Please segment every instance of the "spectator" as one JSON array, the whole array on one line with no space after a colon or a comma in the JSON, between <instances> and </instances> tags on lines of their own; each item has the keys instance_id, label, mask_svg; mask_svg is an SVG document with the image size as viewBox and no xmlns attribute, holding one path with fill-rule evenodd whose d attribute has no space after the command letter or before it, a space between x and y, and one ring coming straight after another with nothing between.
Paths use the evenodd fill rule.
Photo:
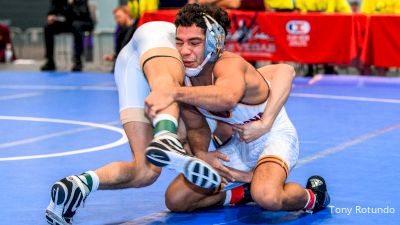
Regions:
<instances>
[{"instance_id":1,"label":"spectator","mask_svg":"<svg viewBox=\"0 0 400 225\"><path fill-rule=\"evenodd\" d=\"M351 9L353 13L358 13L360 11L360 7L359 0L349 0L349 2Z\"/></svg>"},{"instance_id":2,"label":"spectator","mask_svg":"<svg viewBox=\"0 0 400 225\"><path fill-rule=\"evenodd\" d=\"M350 13L352 12L349 4L346 0L297 0L295 8L299 11L302 12L314 12L335 13L335 12L342 13ZM337 72L334 67L334 66L326 64L324 64L324 74L337 74ZM304 76L308 77L312 77L314 74L314 66L316 65L308 64L308 70L306 74Z\"/></svg>"},{"instance_id":3,"label":"spectator","mask_svg":"<svg viewBox=\"0 0 400 225\"><path fill-rule=\"evenodd\" d=\"M119 53L126 44L128 43L137 27L137 20L131 18L129 8L126 6L120 6L116 8L115 8L113 12L115 20L117 24L117 29L115 33L115 49L114 54L109 54L103 56L104 60L109 61L114 61Z\"/></svg>"},{"instance_id":4,"label":"spectator","mask_svg":"<svg viewBox=\"0 0 400 225\"><path fill-rule=\"evenodd\" d=\"M11 42L10 33L8 26L0 24L0 62L5 62L6 60L6 53L7 45L12 46ZM14 60L15 58L15 54L12 54L12 56L11 60Z\"/></svg>"},{"instance_id":5,"label":"spectator","mask_svg":"<svg viewBox=\"0 0 400 225\"><path fill-rule=\"evenodd\" d=\"M74 37L74 54L72 71L81 71L83 66L81 58L83 51L83 36L85 31L93 31L94 25L90 14L87 0L51 0L51 5L47 17L47 24L44 29L45 36L46 56L47 61L41 68L42 71L53 71L57 69L54 60L54 35L61 33L72 33Z\"/></svg>"},{"instance_id":6,"label":"spectator","mask_svg":"<svg viewBox=\"0 0 400 225\"><path fill-rule=\"evenodd\" d=\"M143 15L144 12L149 11L155 11L158 9L159 1L157 0L128 0L127 4L129 8L131 16L134 19L139 19L141 15Z\"/></svg>"},{"instance_id":7,"label":"spectator","mask_svg":"<svg viewBox=\"0 0 400 225\"><path fill-rule=\"evenodd\" d=\"M351 9L349 3L345 0L296 0L296 7L299 11L304 12L318 12L333 13L337 12L342 13L351 13Z\"/></svg>"},{"instance_id":8,"label":"spectator","mask_svg":"<svg viewBox=\"0 0 400 225\"><path fill-rule=\"evenodd\" d=\"M265 11L264 0L190 0L187 2L191 4L193 3L204 4L208 4L215 5L222 8L229 9L247 10L258 11Z\"/></svg>"},{"instance_id":9,"label":"spectator","mask_svg":"<svg viewBox=\"0 0 400 225\"><path fill-rule=\"evenodd\" d=\"M284 12L289 12L294 11L294 1L292 0L264 0L265 7L267 11Z\"/></svg>"},{"instance_id":10,"label":"spectator","mask_svg":"<svg viewBox=\"0 0 400 225\"><path fill-rule=\"evenodd\" d=\"M361 7L361 11L362 13L371 14L400 14L400 0L363 0Z\"/></svg>"}]
</instances>

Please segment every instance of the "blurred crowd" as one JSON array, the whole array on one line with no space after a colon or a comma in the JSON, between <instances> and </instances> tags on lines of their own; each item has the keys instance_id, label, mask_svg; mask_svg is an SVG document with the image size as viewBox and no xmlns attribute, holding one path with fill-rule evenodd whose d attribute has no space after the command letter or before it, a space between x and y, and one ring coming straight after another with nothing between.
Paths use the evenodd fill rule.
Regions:
<instances>
[{"instance_id":1,"label":"blurred crowd","mask_svg":"<svg viewBox=\"0 0 400 225\"><path fill-rule=\"evenodd\" d=\"M377 14L400 14L400 0L294 0L187 0L127 0L126 4L119 6L113 10L113 15L117 24L114 36L114 52L104 55L103 59L107 61L114 61L119 52L130 39L136 29L139 19L144 12L162 9L170 9L179 8L188 3L209 4L229 9L274 12L298 12L305 13L310 12L333 13L354 13ZM40 68L45 71L52 71L56 70L56 63L54 59L54 36L60 33L72 33L74 38L73 50L74 48L72 71L81 71L83 67L82 58L85 37L91 35L96 23L93 13L90 9L88 0L51 0L50 8L47 14L47 22L44 27L45 45L45 53L46 63ZM6 62L16 59L11 42L9 29L5 26L0 24L0 62ZM335 74L336 71L333 65L323 65L324 73L329 74ZM304 76L312 76L315 72L315 65L308 65L308 71Z\"/></svg>"}]
</instances>

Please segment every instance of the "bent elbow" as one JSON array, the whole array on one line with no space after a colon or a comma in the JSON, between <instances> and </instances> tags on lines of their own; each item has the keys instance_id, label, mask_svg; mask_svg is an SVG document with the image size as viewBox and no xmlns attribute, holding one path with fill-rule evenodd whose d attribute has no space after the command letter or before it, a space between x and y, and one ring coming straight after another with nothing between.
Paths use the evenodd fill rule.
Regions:
<instances>
[{"instance_id":1,"label":"bent elbow","mask_svg":"<svg viewBox=\"0 0 400 225\"><path fill-rule=\"evenodd\" d=\"M296 75L296 72L293 66L291 65L286 65L287 72L293 79Z\"/></svg>"},{"instance_id":2,"label":"bent elbow","mask_svg":"<svg viewBox=\"0 0 400 225\"><path fill-rule=\"evenodd\" d=\"M279 67L278 67L276 72L281 75L285 75L293 79L295 77L296 73L296 72L293 66L288 64L279 64Z\"/></svg>"},{"instance_id":3,"label":"bent elbow","mask_svg":"<svg viewBox=\"0 0 400 225\"><path fill-rule=\"evenodd\" d=\"M237 102L235 101L229 101L226 105L226 109L224 110L230 110L234 108L237 104Z\"/></svg>"},{"instance_id":4,"label":"bent elbow","mask_svg":"<svg viewBox=\"0 0 400 225\"><path fill-rule=\"evenodd\" d=\"M240 101L241 97L237 96L233 93L228 95L227 94L227 98L224 105L225 105L225 109L223 110L230 110L234 108L238 103Z\"/></svg>"},{"instance_id":5,"label":"bent elbow","mask_svg":"<svg viewBox=\"0 0 400 225\"><path fill-rule=\"evenodd\" d=\"M232 109L237 105L238 101L236 101L232 98L228 98L228 97L223 100L224 101L219 101L218 104L218 106L209 110L220 111L228 111Z\"/></svg>"}]
</instances>

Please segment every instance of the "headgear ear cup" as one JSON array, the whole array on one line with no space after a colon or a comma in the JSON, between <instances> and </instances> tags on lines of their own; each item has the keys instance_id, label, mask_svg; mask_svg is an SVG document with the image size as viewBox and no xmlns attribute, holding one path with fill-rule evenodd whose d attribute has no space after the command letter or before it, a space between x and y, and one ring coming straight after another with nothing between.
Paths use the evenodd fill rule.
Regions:
<instances>
[{"instance_id":1,"label":"headgear ear cup","mask_svg":"<svg viewBox=\"0 0 400 225\"><path fill-rule=\"evenodd\" d=\"M222 26L213 18L209 15L204 13L203 16L204 19L207 27L206 34L205 58L210 54L211 54L210 59L211 62L215 62L218 59L224 48L225 34L225 32ZM210 24L210 19L214 23Z\"/></svg>"}]
</instances>

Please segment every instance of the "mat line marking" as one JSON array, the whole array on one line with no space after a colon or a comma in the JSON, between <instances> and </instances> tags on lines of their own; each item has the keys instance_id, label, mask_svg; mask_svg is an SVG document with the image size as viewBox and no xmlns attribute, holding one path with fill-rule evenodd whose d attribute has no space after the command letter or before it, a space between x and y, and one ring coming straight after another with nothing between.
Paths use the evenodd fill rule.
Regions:
<instances>
[{"instance_id":1,"label":"mat line marking","mask_svg":"<svg viewBox=\"0 0 400 225\"><path fill-rule=\"evenodd\" d=\"M0 149L3 148L13 147L25 144L30 144L36 142L41 141L52 138L66 136L66 135L75 134L81 132L93 130L97 129L99 128L91 127L83 127L85 128L80 128L67 130L43 135L24 139L10 142L2 143L0 143ZM117 121L112 121L114 122L104 123L107 125L117 125L121 122Z\"/></svg>"},{"instance_id":2,"label":"mat line marking","mask_svg":"<svg viewBox=\"0 0 400 225\"><path fill-rule=\"evenodd\" d=\"M400 99L396 99L376 98L363 97L351 96L347 96L331 95L319 94L299 93L291 93L290 96L293 97L302 97L307 98L324 99L339 100L352 101L371 102L387 103L400 104Z\"/></svg>"},{"instance_id":3,"label":"mat line marking","mask_svg":"<svg viewBox=\"0 0 400 225\"><path fill-rule=\"evenodd\" d=\"M75 120L68 120L48 118L30 117L8 116L0 116L0 120L12 120L23 121L44 122L79 125L86 126L108 130L113 131L121 135L120 139L117 140L111 143L106 144L98 146L80 149L63 152L48 154L42 154L23 156L10 157L6 157L0 158L0 161L7 161L24 160L31 159L46 158L63 156L79 154L110 149L124 144L128 142L126 135L123 129L108 125L90 122L79 121Z\"/></svg>"},{"instance_id":4,"label":"mat line marking","mask_svg":"<svg viewBox=\"0 0 400 225\"><path fill-rule=\"evenodd\" d=\"M4 89L23 90L58 90L63 91L78 90L99 91L117 91L117 90L116 86L97 86L93 85L85 86L81 86L61 85L12 85L0 85L0 89Z\"/></svg>"},{"instance_id":5,"label":"mat line marking","mask_svg":"<svg viewBox=\"0 0 400 225\"><path fill-rule=\"evenodd\" d=\"M327 148L321 151L318 151L317 153L307 157L300 159L297 164L296 167L297 168L316 160L327 157L328 156L345 150L352 146L362 143L370 139L384 134L389 132L400 128L400 124L396 124L391 126L376 130L362 135L345 142L339 144L335 146Z\"/></svg>"},{"instance_id":6,"label":"mat line marking","mask_svg":"<svg viewBox=\"0 0 400 225\"><path fill-rule=\"evenodd\" d=\"M0 96L0 100L11 100L25 98L30 97L34 97L39 96L43 94L42 92L31 92L29 93L23 93L11 95L6 95Z\"/></svg>"}]
</instances>

